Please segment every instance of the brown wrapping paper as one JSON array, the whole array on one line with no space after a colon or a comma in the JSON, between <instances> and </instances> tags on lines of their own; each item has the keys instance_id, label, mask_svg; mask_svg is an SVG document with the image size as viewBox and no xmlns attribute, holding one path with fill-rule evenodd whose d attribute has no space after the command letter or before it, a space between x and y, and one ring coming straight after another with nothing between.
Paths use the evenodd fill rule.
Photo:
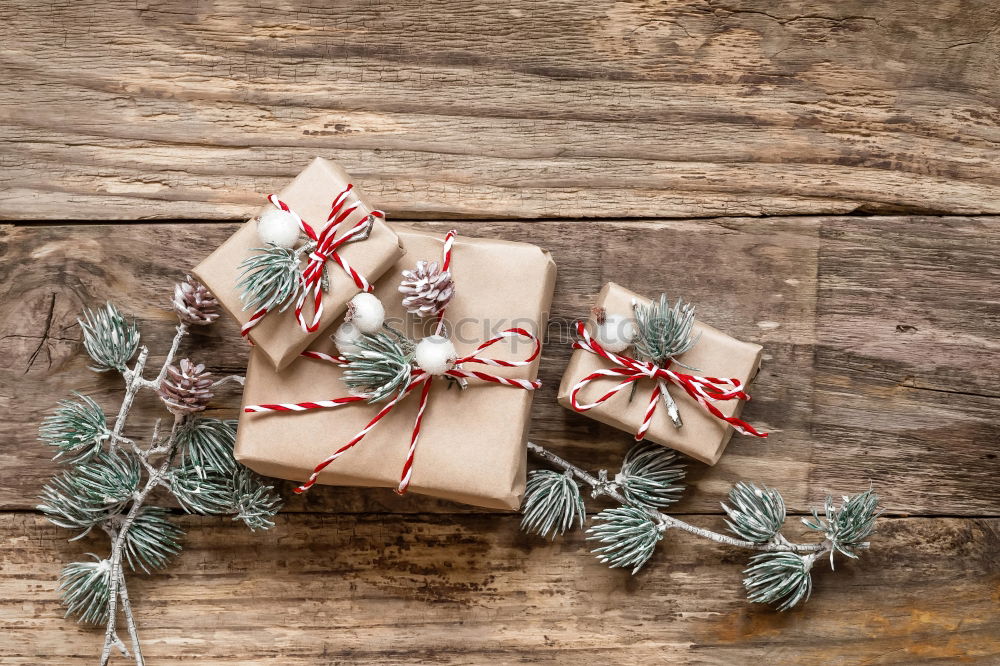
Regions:
<instances>
[{"instance_id":1,"label":"brown wrapping paper","mask_svg":"<svg viewBox=\"0 0 1000 666\"><path fill-rule=\"evenodd\" d=\"M704 409L681 388L670 385L670 394L677 404L683 423L682 428L674 428L662 403L656 409L645 439L671 448L713 466L720 458L733 433L733 428ZM745 385L750 383L759 369L762 350L760 345L740 341L696 320L693 334L702 336L692 349L676 358L699 371L693 372L678 366L679 370L703 376L737 378ZM635 396L629 401L630 389L626 388L605 402L582 414L634 435L642 422L653 385L652 380L638 380ZM561 381L558 397L559 404L572 410L570 393L574 385L593 372L611 365L595 354L579 349L574 351ZM598 296L596 306L605 308L608 314L632 315L632 298L645 305L651 301L613 283L607 283ZM593 382L580 393L581 401L589 401L601 395L620 381L614 378L600 378ZM732 400L714 403L727 416L739 416L744 402ZM596 323L593 316L587 324L588 331L593 334Z\"/></svg>"},{"instance_id":2,"label":"brown wrapping paper","mask_svg":"<svg viewBox=\"0 0 1000 666\"><path fill-rule=\"evenodd\" d=\"M468 390L449 389L445 380L436 377L430 393L414 463L410 491L484 507L518 509L524 489L529 412L534 392L470 379ZM456 287L445 317L459 356L465 355L502 329L519 326L538 336L544 331L554 286L555 266L548 253L533 245L457 236L451 267ZM355 403L336 408L293 413L241 413L235 452L238 461L265 475L304 482L317 464L359 432L384 404ZM322 484L395 488L399 481L419 401L417 390L397 405L359 444L328 466L317 481ZM301 402L349 395L336 366L304 357L277 372L256 349L249 361L243 404ZM420 259L440 261L443 236L394 226L407 252L376 286L375 293L386 306L387 320L416 339L431 331L430 325L404 312L398 290L399 274ZM508 360L526 359L532 349L528 340L515 343L501 342L489 348L483 356ZM499 375L531 379L537 376L537 362L518 368L495 368L483 365L466 366ZM336 354L329 335L322 335L312 349Z\"/></svg>"},{"instance_id":3,"label":"brown wrapping paper","mask_svg":"<svg viewBox=\"0 0 1000 666\"><path fill-rule=\"evenodd\" d=\"M344 312L347 302L360 291L350 276L333 261L327 261L330 288L324 295L324 312L318 333L308 333L302 330L295 318L294 303L283 312L271 311L250 331L250 338L256 347L275 367L283 368L293 361L319 335ZM239 266L261 243L256 232L256 215L195 268L193 272L213 293L226 311L243 326L254 312L244 310L236 284L240 275ZM333 199L351 182L348 175L339 165L317 157L277 196L318 231L328 216ZM369 239L345 245L339 254L373 284L403 253L396 235L382 220L376 220ZM355 186L354 191L362 202L361 208L340 226L344 229L371 210ZM307 299L305 314L312 317L311 300ZM268 204L261 208L261 213L268 208Z\"/></svg>"}]
</instances>

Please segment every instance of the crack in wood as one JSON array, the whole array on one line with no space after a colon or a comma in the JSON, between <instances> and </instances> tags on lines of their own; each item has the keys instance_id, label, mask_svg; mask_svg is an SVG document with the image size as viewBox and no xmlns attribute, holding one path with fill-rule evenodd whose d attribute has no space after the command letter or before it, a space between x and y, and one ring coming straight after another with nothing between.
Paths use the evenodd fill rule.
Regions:
<instances>
[{"instance_id":1,"label":"crack in wood","mask_svg":"<svg viewBox=\"0 0 1000 666\"><path fill-rule=\"evenodd\" d=\"M23 374L28 374L42 348L49 339L49 332L51 328L54 312L54 308L57 294L53 292L50 298L47 315L46 316L46 322L39 343L29 358ZM48 368L51 369L52 358L50 349L46 348L48 359Z\"/></svg>"}]
</instances>

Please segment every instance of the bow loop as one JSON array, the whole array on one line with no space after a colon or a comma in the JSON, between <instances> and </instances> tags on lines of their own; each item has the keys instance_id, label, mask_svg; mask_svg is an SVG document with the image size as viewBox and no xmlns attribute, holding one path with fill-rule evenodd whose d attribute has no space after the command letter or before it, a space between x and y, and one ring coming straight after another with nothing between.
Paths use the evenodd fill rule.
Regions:
<instances>
[{"instance_id":1,"label":"bow loop","mask_svg":"<svg viewBox=\"0 0 1000 666\"><path fill-rule=\"evenodd\" d=\"M541 343L537 337L522 328L511 328L500 332L497 336L479 345L473 353L457 360L455 364L472 363L477 363L499 367L522 367L530 364L540 355ZM533 348L528 357L519 361L509 361L491 358L482 358L478 356L488 348L503 340L513 338L525 339L532 342Z\"/></svg>"}]
</instances>

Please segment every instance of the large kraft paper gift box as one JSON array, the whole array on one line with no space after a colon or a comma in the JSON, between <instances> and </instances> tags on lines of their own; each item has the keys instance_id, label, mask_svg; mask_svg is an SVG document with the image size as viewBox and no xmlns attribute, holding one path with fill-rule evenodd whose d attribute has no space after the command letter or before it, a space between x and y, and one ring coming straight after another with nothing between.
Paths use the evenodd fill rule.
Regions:
<instances>
[{"instance_id":1,"label":"large kraft paper gift box","mask_svg":"<svg viewBox=\"0 0 1000 666\"><path fill-rule=\"evenodd\" d=\"M732 426L709 413L680 387L670 385L668 390L677 405L683 424L680 428L674 427L662 402L653 414L645 439L676 450L712 466L720 459L734 431ZM708 377L737 378L745 388L754 379L760 367L762 347L757 344L740 341L702 322L695 321L693 335L700 337L691 349L676 358L697 371L671 364L676 371ZM629 388L619 391L611 398L584 412L589 417L616 428L633 434L637 432L645 416L654 382L649 379L639 379L633 396ZM571 391L576 384L592 373L612 366L607 360L586 350L576 349L572 354L559 388L558 400L561 405L572 410ZM595 310L631 318L633 299L644 306L651 300L609 281L598 295ZM607 392L620 382L621 378L604 377L593 381L585 390L584 401L589 401ZM744 400L729 400L713 403L726 417L739 417L744 404ZM585 326L592 336L596 327L596 314L592 314Z\"/></svg>"},{"instance_id":2,"label":"large kraft paper gift box","mask_svg":"<svg viewBox=\"0 0 1000 666\"><path fill-rule=\"evenodd\" d=\"M437 377L431 388L413 464L409 491L488 508L518 509L524 491L526 468L526 441L533 391L470 379L465 391ZM448 331L460 357L473 352L479 344L506 328L521 327L540 338L545 329L555 281L555 265L548 253L530 244L458 236L453 249L451 269L456 292L445 312ZM235 450L237 460L261 474L304 482L316 465L355 436L385 404L360 402L333 408L290 413L241 413ZM419 402L418 389L406 397L355 446L325 468L317 480L321 484L395 488L399 482ZM338 366L302 357L283 370L276 370L257 349L249 360L243 405L326 400L349 395ZM412 269L418 260L441 261L444 236L395 226L407 255L396 263L378 283L374 293L386 307L386 321L416 339L432 331L426 322L404 312L398 288L401 270ZM483 355L509 361L528 358L535 347L521 338L492 345ZM538 358L529 365L511 368L479 366L496 375L531 380L537 376ZM326 335L310 350L337 354L330 337Z\"/></svg>"},{"instance_id":3,"label":"large kraft paper gift box","mask_svg":"<svg viewBox=\"0 0 1000 666\"><path fill-rule=\"evenodd\" d=\"M349 300L360 291L354 280L335 261L329 260L325 263L330 286L323 296L323 313L319 320L317 333L309 333L302 329L296 319L293 304L283 311L271 310L250 330L249 337L256 348L274 367L283 368L293 361L343 313ZM269 203L193 270L197 278L209 288L226 311L244 327L254 313L244 308L237 285L240 275L240 263L264 245L257 234L257 218L273 205ZM349 176L338 164L317 157L277 196L318 232L324 226L334 200L351 182ZM339 252L346 262L372 284L401 257L403 252L395 232L381 219L376 219L367 239L343 245ZM364 200L356 187L351 193L360 204L357 210L339 225L338 233L373 210ZM305 312L308 318L312 317L311 299L307 299Z\"/></svg>"}]
</instances>

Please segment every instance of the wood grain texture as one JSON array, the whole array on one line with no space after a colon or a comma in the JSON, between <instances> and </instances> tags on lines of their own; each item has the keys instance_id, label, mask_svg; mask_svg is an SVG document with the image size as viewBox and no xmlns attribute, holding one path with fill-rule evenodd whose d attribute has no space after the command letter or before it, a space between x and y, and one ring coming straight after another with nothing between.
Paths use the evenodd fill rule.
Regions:
<instances>
[{"instance_id":1,"label":"wood grain texture","mask_svg":"<svg viewBox=\"0 0 1000 666\"><path fill-rule=\"evenodd\" d=\"M0 217L8 219L237 219L257 208L261 194L276 190L317 154L343 162L378 205L399 218L695 217L870 212L1000 213L1000 169L997 165L1000 7L987 0L947 0L931 3L870 3L859 0L794 0L777 6L764 0L683 0L671 3L498 1L470 4L456 0L381 2L123 0L52 3L10 0L0 5L4 36L0 59Z\"/></svg>"},{"instance_id":2,"label":"wood grain texture","mask_svg":"<svg viewBox=\"0 0 1000 666\"><path fill-rule=\"evenodd\" d=\"M607 569L593 558L579 534L551 543L521 534L514 516L284 515L272 531L254 534L226 519L186 517L179 520L187 531L184 552L165 574L134 577L130 588L149 663L250 664L330 664L353 663L428 664L537 663L709 664L776 663L785 664L996 663L1000 656L1000 575L996 556L1000 543L998 519L882 519L871 550L858 562L841 562L834 573L818 562L812 601L793 612L781 613L743 601L740 581L747 554L679 534L668 534L648 567L636 577ZM54 589L60 566L101 545L90 541L66 543L66 534L33 514L0 514L0 619L6 637L0 644L0 659L6 664L92 664L101 635L64 619ZM703 526L719 525L718 517L696 519Z\"/></svg>"},{"instance_id":3,"label":"wood grain texture","mask_svg":"<svg viewBox=\"0 0 1000 666\"><path fill-rule=\"evenodd\" d=\"M792 511L807 511L826 495L854 492L874 482L890 512L923 515L1000 515L1000 465L996 458L999 367L989 361L995 353L998 218L836 218L720 219L712 221L420 223L428 228L534 242L552 251L560 270L541 376L545 384L535 399L531 438L591 468L616 466L632 438L558 406L553 397L568 356L567 325L587 311L602 283L611 279L642 293L683 295L699 305L701 319L740 338L764 344L766 357L745 416L774 432L766 441L736 437L718 466L689 465L690 492L677 509L681 513L718 512L718 502L737 479L752 479L781 489ZM0 401L7 415L0 425L0 462L7 480L0 488L0 508L27 509L55 467L34 438L38 420L57 400L76 388L114 405L118 381L88 371L74 318L82 307L111 299L137 316L155 357L167 347L173 316L166 308L170 285L181 275L176 266L191 265L234 230L234 224L7 226L0 240ZM389 491L321 488L289 501L289 511L461 513L462 506L415 496L400 499ZM196 357L220 372L241 372L247 356L234 324L228 321L195 335ZM141 435L160 411L150 398L135 415L136 434ZM216 414L232 414L239 397L234 390L218 396ZM659 262L655 270L634 258L638 250Z\"/></svg>"}]
</instances>

